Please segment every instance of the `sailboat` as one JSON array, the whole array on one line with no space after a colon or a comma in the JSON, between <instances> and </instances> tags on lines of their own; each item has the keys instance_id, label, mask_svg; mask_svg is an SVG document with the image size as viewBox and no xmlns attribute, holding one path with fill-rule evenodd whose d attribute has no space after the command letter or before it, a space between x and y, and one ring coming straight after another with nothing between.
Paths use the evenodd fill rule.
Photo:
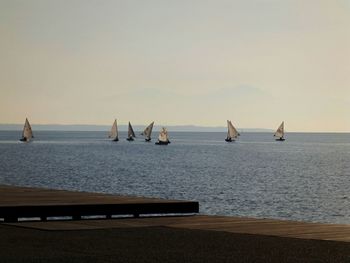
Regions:
<instances>
[{"instance_id":1,"label":"sailboat","mask_svg":"<svg viewBox=\"0 0 350 263\"><path fill-rule=\"evenodd\" d=\"M128 128L128 138L126 140L130 141L134 141L135 136L136 137L130 122L129 121Z\"/></svg>"},{"instance_id":2,"label":"sailboat","mask_svg":"<svg viewBox=\"0 0 350 263\"><path fill-rule=\"evenodd\" d=\"M26 118L22 134L22 138L19 140L23 142L28 142L33 138L34 138L30 123L29 122L27 118Z\"/></svg>"},{"instance_id":3,"label":"sailboat","mask_svg":"<svg viewBox=\"0 0 350 263\"><path fill-rule=\"evenodd\" d=\"M151 140L151 135L154 123L153 121L151 124L149 124L141 134L141 135L145 136L145 140L146 142L150 142Z\"/></svg>"},{"instance_id":4,"label":"sailboat","mask_svg":"<svg viewBox=\"0 0 350 263\"><path fill-rule=\"evenodd\" d=\"M227 138L224 140L227 142L231 142L235 141L235 140L239 135L238 131L236 130L231 121L227 120L228 130L227 134Z\"/></svg>"},{"instance_id":5,"label":"sailboat","mask_svg":"<svg viewBox=\"0 0 350 263\"><path fill-rule=\"evenodd\" d=\"M274 137L278 137L276 139L276 141L283 141L285 140L284 135L285 131L284 133L284 120L280 125L276 131L274 135Z\"/></svg>"},{"instance_id":6,"label":"sailboat","mask_svg":"<svg viewBox=\"0 0 350 263\"><path fill-rule=\"evenodd\" d=\"M115 118L115 120L112 126L111 130L109 134L109 138L112 138L113 141L119 141L118 136L117 120Z\"/></svg>"},{"instance_id":7,"label":"sailboat","mask_svg":"<svg viewBox=\"0 0 350 263\"><path fill-rule=\"evenodd\" d=\"M154 144L161 145L168 145L170 142L168 137L168 133L166 129L166 128L163 127L159 134L158 139L158 141Z\"/></svg>"}]
</instances>

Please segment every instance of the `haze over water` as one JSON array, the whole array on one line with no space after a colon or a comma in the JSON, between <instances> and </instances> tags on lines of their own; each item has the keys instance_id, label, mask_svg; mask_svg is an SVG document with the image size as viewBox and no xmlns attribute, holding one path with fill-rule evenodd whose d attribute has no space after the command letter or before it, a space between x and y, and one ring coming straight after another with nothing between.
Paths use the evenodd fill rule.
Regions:
<instances>
[{"instance_id":1,"label":"haze over water","mask_svg":"<svg viewBox=\"0 0 350 263\"><path fill-rule=\"evenodd\" d=\"M350 132L350 15L350 0L201 0L174 1L166 0L134 1L110 0L103 1L93 0L58 1L50 0L0 0L0 123L11 123L22 124L27 116L32 124L89 124L108 125L117 117L120 124L135 123L146 123L156 119L156 124L174 125L189 124L212 127L224 125L226 119L230 119L240 127L274 128L284 119L288 124L288 131L318 132Z\"/></svg>"},{"instance_id":2,"label":"haze over water","mask_svg":"<svg viewBox=\"0 0 350 263\"><path fill-rule=\"evenodd\" d=\"M296 133L287 133L285 142L275 142L271 133L243 133L235 143L224 143L225 133L170 132L171 145L165 146L157 146L153 143L146 143L140 138L133 142L127 142L125 133L121 132L120 141L116 143L106 139L106 132L61 132L41 131L35 132L35 140L30 143L19 143L20 131L0 131L0 184L44 187L73 190L177 199L196 200L200 202L200 212L206 214L255 217L338 223L350 223L350 199L349 195L350 183L350 134Z\"/></svg>"}]
</instances>

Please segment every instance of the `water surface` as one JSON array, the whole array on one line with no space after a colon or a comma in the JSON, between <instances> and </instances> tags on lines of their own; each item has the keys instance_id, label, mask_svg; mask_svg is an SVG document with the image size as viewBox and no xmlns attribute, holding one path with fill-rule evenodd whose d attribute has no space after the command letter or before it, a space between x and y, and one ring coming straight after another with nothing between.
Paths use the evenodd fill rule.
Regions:
<instances>
[{"instance_id":1,"label":"water surface","mask_svg":"<svg viewBox=\"0 0 350 263\"><path fill-rule=\"evenodd\" d=\"M171 145L159 146L145 142L140 138L133 142L125 141L126 134L122 132L118 143L107 140L105 132L65 132L37 131L35 140L30 143L21 143L17 140L20 136L20 131L0 131L0 184L56 188L117 194L191 200L199 200L201 213L219 215L243 216L337 223L350 223L350 134L288 133L286 142L275 142L270 133L243 133L237 142L229 143L224 142L225 133L213 133L170 132Z\"/></svg>"}]
</instances>

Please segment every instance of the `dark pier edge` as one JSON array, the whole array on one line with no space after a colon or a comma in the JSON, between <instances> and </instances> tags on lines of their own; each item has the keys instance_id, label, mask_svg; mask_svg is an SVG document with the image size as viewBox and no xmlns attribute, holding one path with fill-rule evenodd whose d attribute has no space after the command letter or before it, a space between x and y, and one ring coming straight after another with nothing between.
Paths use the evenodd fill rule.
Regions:
<instances>
[{"instance_id":1,"label":"dark pier edge","mask_svg":"<svg viewBox=\"0 0 350 263\"><path fill-rule=\"evenodd\" d=\"M37 217L42 221L46 221L48 217L72 217L73 220L81 220L81 216L104 216L111 219L113 215L132 215L137 218L141 215L160 214L158 215L175 214L191 214L199 212L199 204L196 202L181 202L179 203L147 203L125 204L103 204L93 205L95 204L87 205L64 205L42 206L22 206L0 207L0 218L4 218L4 222L17 222L19 218L32 218Z\"/></svg>"},{"instance_id":2,"label":"dark pier edge","mask_svg":"<svg viewBox=\"0 0 350 263\"><path fill-rule=\"evenodd\" d=\"M199 203L194 201L181 201L134 197L127 197L81 192L75 192L34 188L15 187L3 186L0 185L0 219L3 218L5 223L12 222L17 222L19 218L40 218L41 221L46 221L50 217L70 217L74 220L81 220L83 216L103 216L109 220L112 216L131 215L135 217L151 215L184 214L194 214L199 212ZM51 202L52 198L56 201Z\"/></svg>"}]
</instances>

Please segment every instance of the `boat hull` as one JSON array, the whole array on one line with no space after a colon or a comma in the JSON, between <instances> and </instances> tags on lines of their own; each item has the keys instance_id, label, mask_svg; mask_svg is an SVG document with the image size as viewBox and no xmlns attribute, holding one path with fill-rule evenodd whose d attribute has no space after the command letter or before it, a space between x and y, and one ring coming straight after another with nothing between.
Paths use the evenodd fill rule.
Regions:
<instances>
[{"instance_id":1,"label":"boat hull","mask_svg":"<svg viewBox=\"0 0 350 263\"><path fill-rule=\"evenodd\" d=\"M159 145L166 145L170 144L170 141L162 142L164 141L159 141L154 144Z\"/></svg>"},{"instance_id":2,"label":"boat hull","mask_svg":"<svg viewBox=\"0 0 350 263\"><path fill-rule=\"evenodd\" d=\"M285 141L285 138L277 138L279 139L274 139L277 141Z\"/></svg>"}]
</instances>

